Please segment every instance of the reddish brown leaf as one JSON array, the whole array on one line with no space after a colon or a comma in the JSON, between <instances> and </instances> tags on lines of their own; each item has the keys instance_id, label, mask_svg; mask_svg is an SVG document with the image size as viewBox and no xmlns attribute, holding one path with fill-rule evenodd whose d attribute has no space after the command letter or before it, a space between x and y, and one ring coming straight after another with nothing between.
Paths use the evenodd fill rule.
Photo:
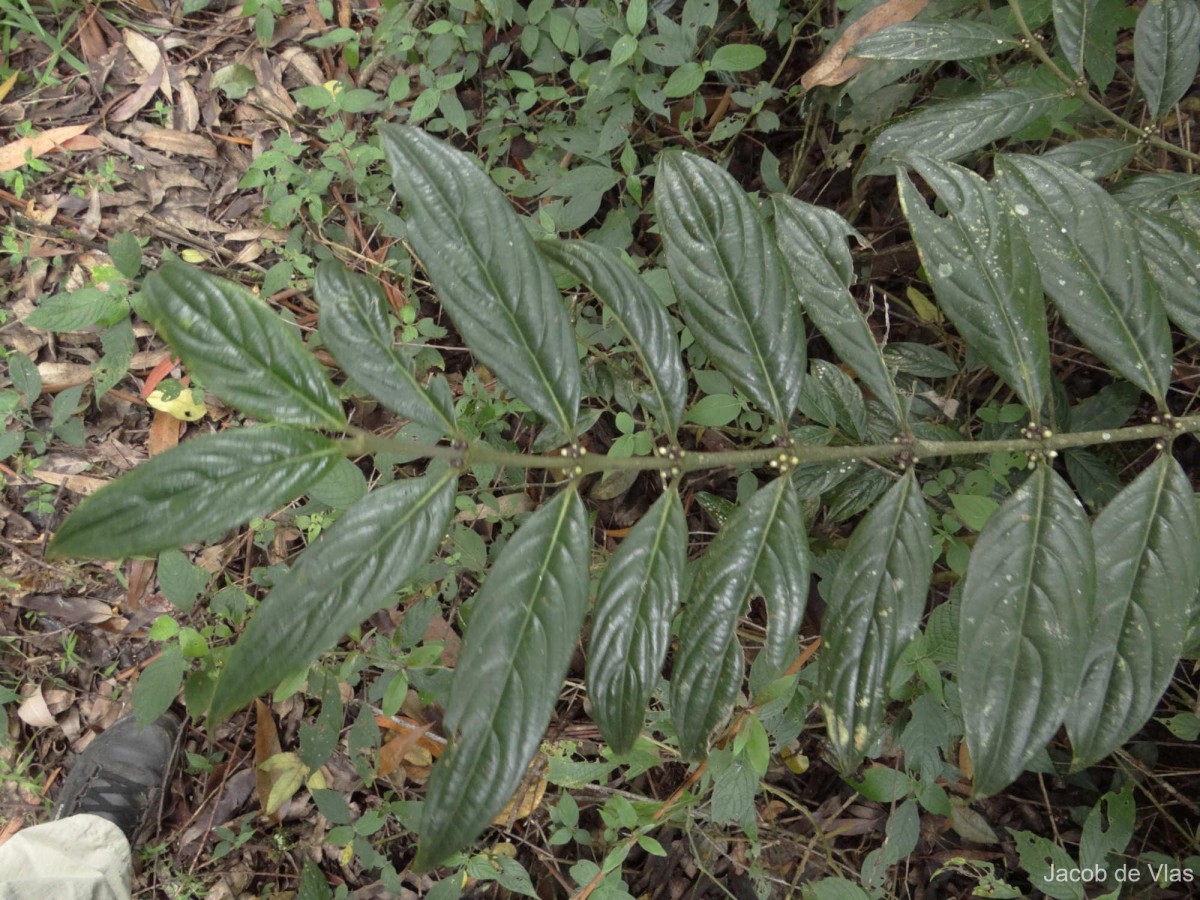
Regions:
<instances>
[{"instance_id":1,"label":"reddish brown leaf","mask_svg":"<svg viewBox=\"0 0 1200 900\"><path fill-rule=\"evenodd\" d=\"M839 38L801 78L801 85L807 90L820 86L832 86L845 82L863 68L870 60L856 58L846 59L848 53L856 43L863 38L896 24L910 21L928 4L930 0L888 0L864 15L846 28Z\"/></svg>"}]
</instances>

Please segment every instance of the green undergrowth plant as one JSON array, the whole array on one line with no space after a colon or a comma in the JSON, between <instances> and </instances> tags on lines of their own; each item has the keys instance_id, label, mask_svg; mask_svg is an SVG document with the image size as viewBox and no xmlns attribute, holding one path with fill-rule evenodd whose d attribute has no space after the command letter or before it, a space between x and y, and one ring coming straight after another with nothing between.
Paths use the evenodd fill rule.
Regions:
<instances>
[{"instance_id":1,"label":"green undergrowth plant","mask_svg":"<svg viewBox=\"0 0 1200 900\"><path fill-rule=\"evenodd\" d=\"M771 756L798 735L811 699L824 713L829 758L862 794L896 805L887 826L896 843L862 874L877 896L899 847L916 845L919 806L972 828L971 810L940 785L962 780L967 801L999 793L1028 769L1078 773L1123 746L1154 713L1200 619L1200 510L1172 448L1200 428L1200 416L1173 415L1171 324L1200 340L1196 181L1137 174L1107 189L1096 181L1115 148L1080 140L1074 156L998 154L991 179L953 162L1018 131L1082 92L1091 43L1071 40L1066 3L1058 31L1069 66L1046 55L1038 81L932 105L877 135L860 173L891 175L938 308L961 338L972 376L995 381L993 397L957 423L936 386L965 366L931 346L878 340L852 295L854 228L836 212L778 193L760 201L716 163L676 150L658 156L651 187L664 264L645 268L602 242L534 238L475 160L413 126L381 125L380 140L405 217L396 221L477 367L455 395L445 375L401 343L378 283L330 259L315 268L321 342L352 383L411 424L389 439L349 423L337 389L291 327L239 286L171 260L143 283L147 315L198 381L257 425L185 441L82 503L54 536L52 556L124 558L205 540L311 492L351 459L375 454L377 472L406 473L304 524L312 544L284 571L190 703L216 724L298 673L387 605L442 546L465 483L516 486L534 478L542 503L510 534L463 614L467 625L442 720L450 744L433 770L419 816L418 870L458 858L516 791L540 745L586 621L586 683L593 717L615 757L637 752L648 726L695 768L716 820L754 828L753 794ZM648 507L609 557L597 564L587 500L601 483L618 494L638 479L653 486ZM1113 386L1072 406L1053 372L1049 334L1060 322L1114 374ZM1161 117L1179 97L1191 50L1151 21L1153 57L1139 77L1150 117ZM734 471L737 504L711 495L700 504L720 527L693 560L682 499L694 474ZM671 809L623 811L615 801L604 815L606 841L641 843ZM815 573L825 605L815 671L796 641ZM193 634L164 619L156 634L180 660L223 635ZM527 452L506 444L502 425L515 412L539 428ZM1126 483L1113 472L1113 449L1131 444L1146 455ZM760 639L746 642L737 627L755 597L767 612ZM479 368L493 375L512 398L490 417ZM817 518L856 522L847 540L833 542L812 529ZM904 749L907 771L861 766L890 746ZM963 734L973 776L951 768L946 746ZM580 839L569 803L554 813L564 842ZM732 449L698 450L704 428L722 429ZM1072 757L1053 760L1045 748L1065 724ZM837 359L807 358L809 324ZM611 452L595 452L601 419L618 435ZM1195 5L1167 0L1164 13L1190 23ZM615 864L579 870L595 890ZM1140 405L1155 410L1148 422L1128 424ZM564 289L598 300L564 303ZM1015 3L1012 26L1029 32Z\"/></svg>"}]
</instances>

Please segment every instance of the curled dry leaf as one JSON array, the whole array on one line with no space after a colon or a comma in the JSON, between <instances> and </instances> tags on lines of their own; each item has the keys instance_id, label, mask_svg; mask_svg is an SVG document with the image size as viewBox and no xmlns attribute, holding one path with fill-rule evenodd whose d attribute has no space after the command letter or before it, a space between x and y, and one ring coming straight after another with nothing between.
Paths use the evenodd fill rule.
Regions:
<instances>
[{"instance_id":1,"label":"curled dry leaf","mask_svg":"<svg viewBox=\"0 0 1200 900\"><path fill-rule=\"evenodd\" d=\"M35 159L47 153L65 146L68 142L82 135L94 123L90 123L52 128L35 135L20 138L0 147L0 172L11 171L25 165L27 155ZM72 149L93 149L93 147L81 147L77 145Z\"/></svg>"},{"instance_id":2,"label":"curled dry leaf","mask_svg":"<svg viewBox=\"0 0 1200 900\"><path fill-rule=\"evenodd\" d=\"M855 58L847 59L848 53L859 40L893 25L910 21L928 5L929 0L886 0L847 27L839 38L801 78L801 86L807 90L820 86L833 86L843 83L861 70L871 60Z\"/></svg>"}]
</instances>

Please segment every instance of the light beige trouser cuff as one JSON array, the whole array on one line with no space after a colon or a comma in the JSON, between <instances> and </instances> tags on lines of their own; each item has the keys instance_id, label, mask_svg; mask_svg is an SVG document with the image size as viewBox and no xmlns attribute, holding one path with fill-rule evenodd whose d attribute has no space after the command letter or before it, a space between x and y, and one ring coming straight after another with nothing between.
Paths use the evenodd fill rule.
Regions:
<instances>
[{"instance_id":1,"label":"light beige trouser cuff","mask_svg":"<svg viewBox=\"0 0 1200 900\"><path fill-rule=\"evenodd\" d=\"M119 827L106 819L90 814L81 814L20 830L0 847L0 900L128 900L131 896L131 850L127 839Z\"/></svg>"}]
</instances>

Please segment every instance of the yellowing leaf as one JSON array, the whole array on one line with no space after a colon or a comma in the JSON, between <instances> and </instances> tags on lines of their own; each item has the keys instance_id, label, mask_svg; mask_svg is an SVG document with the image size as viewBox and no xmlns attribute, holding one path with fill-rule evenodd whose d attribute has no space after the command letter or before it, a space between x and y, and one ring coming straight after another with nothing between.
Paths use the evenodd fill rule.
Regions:
<instances>
[{"instance_id":1,"label":"yellowing leaf","mask_svg":"<svg viewBox=\"0 0 1200 900\"><path fill-rule=\"evenodd\" d=\"M942 323L943 315L936 305L921 292L915 288L910 286L906 291L907 298L912 305L919 318L925 323Z\"/></svg>"},{"instance_id":2,"label":"yellowing leaf","mask_svg":"<svg viewBox=\"0 0 1200 900\"><path fill-rule=\"evenodd\" d=\"M198 264L207 260L207 255L198 250L191 248L181 250L180 256L184 261L193 264Z\"/></svg>"},{"instance_id":3,"label":"yellowing leaf","mask_svg":"<svg viewBox=\"0 0 1200 900\"><path fill-rule=\"evenodd\" d=\"M276 754L259 765L259 772L266 775L269 786L269 790L264 812L269 816L274 816L284 803L291 799L304 783L309 771L297 753L285 752Z\"/></svg>"},{"instance_id":4,"label":"yellowing leaf","mask_svg":"<svg viewBox=\"0 0 1200 900\"><path fill-rule=\"evenodd\" d=\"M177 419L190 422L198 421L203 418L207 410L203 400L203 391L196 389L185 389L172 399L167 399L162 389L157 389L147 397L147 404L153 408L164 412Z\"/></svg>"}]
</instances>

